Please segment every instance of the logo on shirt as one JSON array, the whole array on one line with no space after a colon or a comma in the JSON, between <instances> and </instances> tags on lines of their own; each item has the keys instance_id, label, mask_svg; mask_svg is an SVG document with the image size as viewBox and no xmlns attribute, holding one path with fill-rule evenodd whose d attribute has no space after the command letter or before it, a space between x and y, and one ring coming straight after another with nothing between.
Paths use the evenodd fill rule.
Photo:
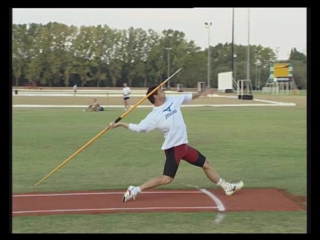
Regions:
<instances>
[{"instance_id":1,"label":"logo on shirt","mask_svg":"<svg viewBox=\"0 0 320 240\"><path fill-rule=\"evenodd\" d=\"M170 116L171 116L177 112L176 108L175 110L171 110L171 105L172 107L173 101L168 107L163 110L163 112L168 112L165 116L166 121Z\"/></svg>"},{"instance_id":2,"label":"logo on shirt","mask_svg":"<svg viewBox=\"0 0 320 240\"><path fill-rule=\"evenodd\" d=\"M163 110L163 112L167 112L165 111L171 112L171 107L173 103L173 101L168 107Z\"/></svg>"}]
</instances>

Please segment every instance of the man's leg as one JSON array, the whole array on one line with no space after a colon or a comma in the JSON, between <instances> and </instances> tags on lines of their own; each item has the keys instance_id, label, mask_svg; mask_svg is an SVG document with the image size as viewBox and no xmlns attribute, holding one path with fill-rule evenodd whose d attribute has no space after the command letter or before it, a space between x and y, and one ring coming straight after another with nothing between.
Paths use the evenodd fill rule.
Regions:
<instances>
[{"instance_id":1,"label":"man's leg","mask_svg":"<svg viewBox=\"0 0 320 240\"><path fill-rule=\"evenodd\" d=\"M189 146L187 146L187 151L185 155L181 158L191 164L202 168L206 175L208 179L219 186L224 189L224 190L227 195L231 195L235 192L239 190L243 187L243 182L241 181L237 183L231 183L227 182L222 178L219 175L210 164L208 160L201 153L195 149Z\"/></svg>"},{"instance_id":2,"label":"man's leg","mask_svg":"<svg viewBox=\"0 0 320 240\"><path fill-rule=\"evenodd\" d=\"M148 181L137 187L133 186L129 186L126 192L123 197L122 202L126 202L132 199L135 200L136 195L139 193L140 193L145 190L154 188L160 186L168 184L171 182L172 182L173 178L169 176L164 175L160 175L162 176L155 177L148 180Z\"/></svg>"},{"instance_id":3,"label":"man's leg","mask_svg":"<svg viewBox=\"0 0 320 240\"><path fill-rule=\"evenodd\" d=\"M124 97L124 110L126 111L127 110L126 99Z\"/></svg>"},{"instance_id":4,"label":"man's leg","mask_svg":"<svg viewBox=\"0 0 320 240\"><path fill-rule=\"evenodd\" d=\"M156 177L150 179L146 182L139 186L140 190L140 192L145 190L155 188L159 186L166 185L172 182L174 178L169 176L163 175Z\"/></svg>"},{"instance_id":5,"label":"man's leg","mask_svg":"<svg viewBox=\"0 0 320 240\"><path fill-rule=\"evenodd\" d=\"M87 109L84 111L89 111L91 109L92 105L89 105Z\"/></svg>"},{"instance_id":6,"label":"man's leg","mask_svg":"<svg viewBox=\"0 0 320 240\"><path fill-rule=\"evenodd\" d=\"M123 202L130 201L128 200L134 199L137 194L145 190L154 188L159 186L166 185L172 182L176 174L180 161L184 149L179 146L170 149L165 152L166 154L166 160L163 172L163 175L156 177L151 179L139 186L138 187L130 186L129 187L127 191L124 195L123 198Z\"/></svg>"},{"instance_id":7,"label":"man's leg","mask_svg":"<svg viewBox=\"0 0 320 240\"><path fill-rule=\"evenodd\" d=\"M129 103L129 98L126 98L125 103L125 108L128 109L130 108Z\"/></svg>"},{"instance_id":8,"label":"man's leg","mask_svg":"<svg viewBox=\"0 0 320 240\"><path fill-rule=\"evenodd\" d=\"M178 154L182 151L180 150L178 145L178 147L172 148L166 151L166 161L164 166L163 175L153 178L141 185L139 187L141 191L148 189L154 188L159 186L168 184L172 182L175 176L178 169L178 168L182 154Z\"/></svg>"}]
</instances>

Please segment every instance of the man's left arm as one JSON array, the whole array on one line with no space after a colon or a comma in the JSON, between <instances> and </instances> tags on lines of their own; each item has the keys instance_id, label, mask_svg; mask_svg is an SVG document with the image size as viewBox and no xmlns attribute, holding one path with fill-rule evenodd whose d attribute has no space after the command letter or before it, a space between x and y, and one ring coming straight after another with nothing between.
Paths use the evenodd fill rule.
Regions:
<instances>
[{"instance_id":1,"label":"man's left arm","mask_svg":"<svg viewBox=\"0 0 320 240\"><path fill-rule=\"evenodd\" d=\"M209 94L213 94L213 89L207 89L203 92L196 93L184 94L181 96L182 102L181 102L182 104L185 103L189 102L201 96L205 96Z\"/></svg>"},{"instance_id":2,"label":"man's left arm","mask_svg":"<svg viewBox=\"0 0 320 240\"><path fill-rule=\"evenodd\" d=\"M214 92L215 91L211 88L207 89L203 92L193 93L192 96L192 100L193 100L201 96L205 96L209 94L213 94Z\"/></svg>"}]
</instances>

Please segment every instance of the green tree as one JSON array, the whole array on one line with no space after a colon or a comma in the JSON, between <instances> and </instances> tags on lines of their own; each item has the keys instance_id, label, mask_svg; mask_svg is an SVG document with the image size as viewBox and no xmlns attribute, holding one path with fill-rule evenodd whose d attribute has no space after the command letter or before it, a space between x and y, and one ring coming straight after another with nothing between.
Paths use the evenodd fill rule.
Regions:
<instances>
[{"instance_id":1,"label":"green tree","mask_svg":"<svg viewBox=\"0 0 320 240\"><path fill-rule=\"evenodd\" d=\"M207 63L208 49L203 50L192 41L187 41L184 33L178 30L166 29L159 33L151 29L146 31L140 28L118 29L113 29L106 25L74 27L55 22L51 22L45 25L32 23L28 24L12 24L12 71L15 84L19 84L19 79L26 79L30 82L35 82L41 85L54 86L69 86L70 82L88 86L115 86L121 82L127 81L130 86L148 86L162 82L167 77L169 64L169 75L181 67L185 70L169 81L172 87L179 83L187 87L195 87L198 82L207 82ZM275 54L272 49L259 45L250 45L250 78L254 84L259 74L262 86L268 80L270 63L275 62ZM220 43L215 46L210 46L210 80L211 86L216 87L218 74L222 72L231 71L231 43ZM291 52L289 62L293 63L295 80L299 86L306 86L306 56L293 48ZM247 46L235 45L235 79L247 79ZM260 62L259 71L255 63ZM168 63L168 52L170 56Z\"/></svg>"},{"instance_id":2,"label":"green tree","mask_svg":"<svg viewBox=\"0 0 320 240\"><path fill-rule=\"evenodd\" d=\"M307 58L305 54L301 52L297 51L297 49L296 48L292 48L290 53L289 60L293 60L300 61L305 64L307 63Z\"/></svg>"}]
</instances>

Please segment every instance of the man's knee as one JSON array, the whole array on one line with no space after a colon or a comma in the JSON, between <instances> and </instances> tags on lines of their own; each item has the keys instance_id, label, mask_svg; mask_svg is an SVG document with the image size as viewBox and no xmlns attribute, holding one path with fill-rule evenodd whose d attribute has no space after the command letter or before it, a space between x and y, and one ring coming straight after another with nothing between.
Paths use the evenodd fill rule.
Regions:
<instances>
[{"instance_id":1,"label":"man's knee","mask_svg":"<svg viewBox=\"0 0 320 240\"><path fill-rule=\"evenodd\" d=\"M163 184L168 184L172 182L173 180L173 178L169 176L165 175L162 175L162 180Z\"/></svg>"},{"instance_id":2,"label":"man's knee","mask_svg":"<svg viewBox=\"0 0 320 240\"><path fill-rule=\"evenodd\" d=\"M208 160L206 159L202 167L204 170L207 169L211 168L211 166Z\"/></svg>"}]
</instances>

